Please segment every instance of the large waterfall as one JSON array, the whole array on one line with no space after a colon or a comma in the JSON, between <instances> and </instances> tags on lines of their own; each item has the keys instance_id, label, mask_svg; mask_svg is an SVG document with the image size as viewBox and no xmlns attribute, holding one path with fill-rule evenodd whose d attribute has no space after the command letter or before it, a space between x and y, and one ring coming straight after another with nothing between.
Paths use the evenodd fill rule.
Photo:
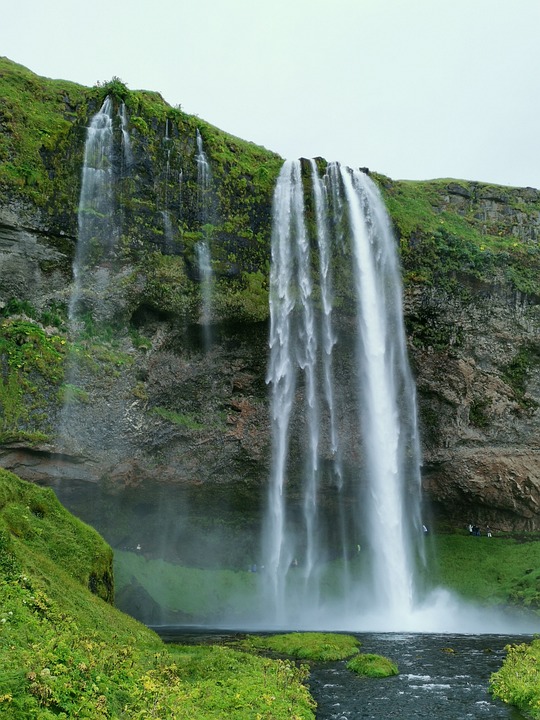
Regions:
<instances>
[{"instance_id":1,"label":"large waterfall","mask_svg":"<svg viewBox=\"0 0 540 720\"><path fill-rule=\"evenodd\" d=\"M420 516L420 458L416 426L415 391L408 364L402 316L400 274L391 227L377 188L366 174L331 163L322 179L314 161L302 168L300 161L285 161L274 194L270 307L271 319L268 381L271 391L273 452L264 537L262 583L267 589L265 603L270 622L282 627L360 627L366 622L383 628L405 626L417 603L416 568L422 557L422 524Z\"/></svg>"}]
</instances>

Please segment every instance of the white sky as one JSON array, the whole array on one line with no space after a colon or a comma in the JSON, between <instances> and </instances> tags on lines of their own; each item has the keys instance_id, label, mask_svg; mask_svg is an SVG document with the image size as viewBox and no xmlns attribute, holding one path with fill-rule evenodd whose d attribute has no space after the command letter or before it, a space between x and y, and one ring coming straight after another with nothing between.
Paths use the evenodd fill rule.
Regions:
<instances>
[{"instance_id":1,"label":"white sky","mask_svg":"<svg viewBox=\"0 0 540 720\"><path fill-rule=\"evenodd\" d=\"M83 3L73 0L3 0L0 16L0 53L40 74L90 85L118 76L132 89L159 90L165 99L235 135L256 142L288 158L320 156L355 166L365 166L394 178L420 179L450 177L540 188L540 0L160 0L95 0Z\"/></svg>"}]
</instances>

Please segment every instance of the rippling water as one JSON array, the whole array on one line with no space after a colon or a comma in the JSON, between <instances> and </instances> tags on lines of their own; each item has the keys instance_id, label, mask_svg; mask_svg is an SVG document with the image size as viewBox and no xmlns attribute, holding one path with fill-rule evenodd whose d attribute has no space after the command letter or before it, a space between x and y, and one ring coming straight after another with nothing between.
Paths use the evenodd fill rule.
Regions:
<instances>
[{"instance_id":1,"label":"rippling water","mask_svg":"<svg viewBox=\"0 0 540 720\"><path fill-rule=\"evenodd\" d=\"M516 710L491 697L488 691L490 674L501 667L505 655L504 646L514 642L523 642L530 638L496 635L433 635L392 633L388 634L364 634L356 636L362 641L361 651L376 653L390 658L398 664L400 675L383 679L361 678L346 669L345 662L314 666L310 678L310 690L318 705L317 718L321 720L349 720L398 718L402 720L421 718L456 720L481 718L521 720L524 716Z\"/></svg>"}]
</instances>

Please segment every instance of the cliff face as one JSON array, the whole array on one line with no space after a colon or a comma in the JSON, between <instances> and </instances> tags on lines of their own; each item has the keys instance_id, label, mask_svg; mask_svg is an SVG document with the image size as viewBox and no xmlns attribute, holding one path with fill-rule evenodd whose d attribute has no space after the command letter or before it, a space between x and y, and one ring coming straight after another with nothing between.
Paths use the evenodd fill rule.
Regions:
<instances>
[{"instance_id":1,"label":"cliff face","mask_svg":"<svg viewBox=\"0 0 540 720\"><path fill-rule=\"evenodd\" d=\"M94 89L45 80L3 59L0 64L0 126L2 171L0 175L0 283L2 375L0 390L0 464L25 478L47 483L59 478L99 483L111 492L162 484L188 488L191 496L222 504L222 487L244 518L256 509L268 475L270 448L269 415L266 383L269 255L272 191L282 160L272 153L229 136L169 106L153 93L131 92L117 80ZM472 521L503 529L540 529L540 491L540 306L540 193L532 189L503 188L448 180L419 183L396 182L374 175L386 198L399 240L405 280L405 314L411 361L417 382L424 463L424 486L437 517L462 525ZM111 279L105 296L97 286L85 289L85 323L75 340L67 335L66 310L71 291L85 127L108 93L117 113L124 102L133 151L132 165L116 165L114 219L120 237L107 267ZM203 236L209 239L216 282L210 326L203 327L201 280L195 250ZM197 177L197 129L201 134L212 171L211 212L203 223ZM344 460L351 470L358 461L353 437ZM301 441L302 418L294 419L292 443ZM115 143L121 147L121 122L115 114ZM341 324L349 321L347 298L342 298ZM345 346L340 360L345 379L349 353ZM76 365L76 383L68 370Z\"/></svg>"}]
</instances>

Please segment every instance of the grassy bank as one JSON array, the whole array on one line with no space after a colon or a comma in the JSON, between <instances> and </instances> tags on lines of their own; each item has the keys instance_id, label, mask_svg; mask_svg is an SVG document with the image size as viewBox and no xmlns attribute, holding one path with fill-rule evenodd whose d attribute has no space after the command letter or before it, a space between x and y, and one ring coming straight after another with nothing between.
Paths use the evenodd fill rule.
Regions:
<instances>
[{"instance_id":1,"label":"grassy bank","mask_svg":"<svg viewBox=\"0 0 540 720\"><path fill-rule=\"evenodd\" d=\"M508 654L501 669L492 675L490 683L490 689L495 696L510 704L514 705L524 712L529 718L540 719L540 639L536 639L530 644L524 643L507 647Z\"/></svg>"},{"instance_id":2,"label":"grassy bank","mask_svg":"<svg viewBox=\"0 0 540 720\"><path fill-rule=\"evenodd\" d=\"M536 611L540 611L540 541L535 539L525 542L521 539L500 536L489 538L487 536L475 537L467 535L439 535L434 537L430 550L433 556L433 576L428 579L436 585L444 585L465 598L492 605L509 605L520 606Z\"/></svg>"},{"instance_id":3,"label":"grassy bank","mask_svg":"<svg viewBox=\"0 0 540 720\"><path fill-rule=\"evenodd\" d=\"M52 492L24 482L0 469L0 716L17 720L59 718L115 719L158 718L273 718L313 719L313 703L302 681L307 671L287 661L266 659L220 647L165 646L152 631L115 609L108 601L112 595L111 550L95 531L73 517L58 502Z\"/></svg>"}]
</instances>

